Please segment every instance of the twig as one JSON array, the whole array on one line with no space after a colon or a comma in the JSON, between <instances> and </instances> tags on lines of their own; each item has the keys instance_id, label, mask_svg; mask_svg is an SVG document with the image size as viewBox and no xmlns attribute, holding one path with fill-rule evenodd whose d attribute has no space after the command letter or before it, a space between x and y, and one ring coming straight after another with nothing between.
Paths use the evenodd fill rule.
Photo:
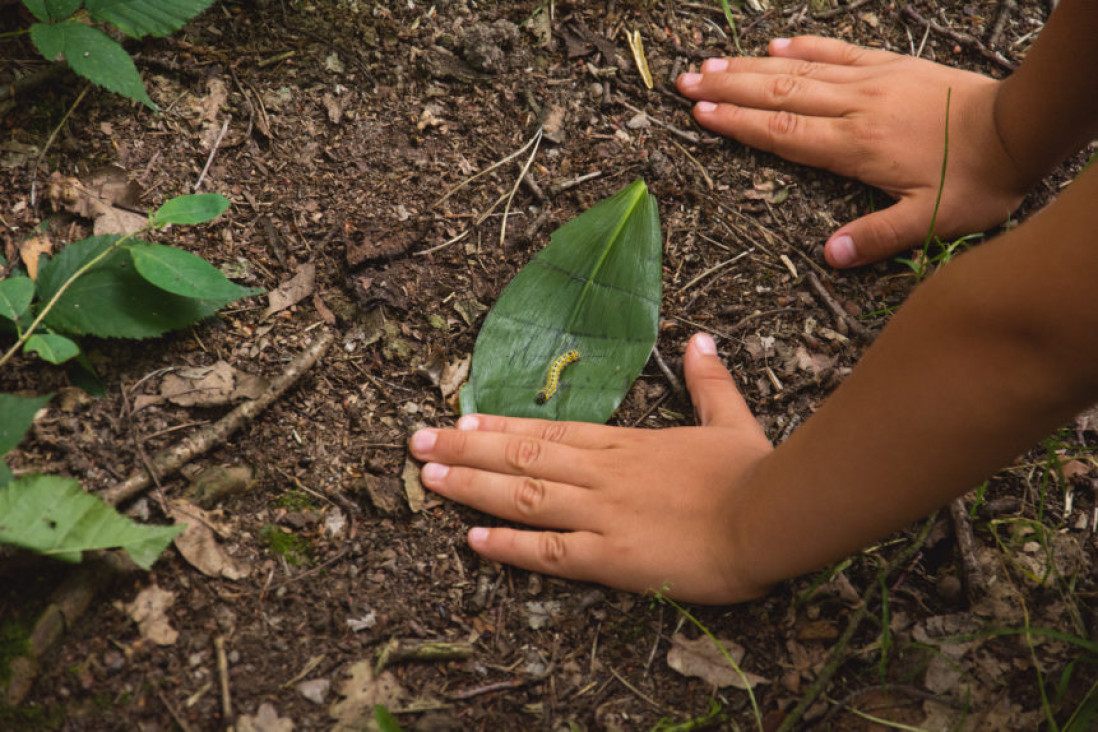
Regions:
<instances>
[{"instance_id":1,"label":"twig","mask_svg":"<svg viewBox=\"0 0 1098 732\"><path fill-rule=\"evenodd\" d=\"M481 686L455 692L447 694L447 698L454 701L467 700L481 695L503 690L507 690L520 688L531 682L527 679L515 678L492 683Z\"/></svg>"},{"instance_id":2,"label":"twig","mask_svg":"<svg viewBox=\"0 0 1098 732\"><path fill-rule=\"evenodd\" d=\"M440 250L462 240L470 233L471 229L468 229L440 244L425 250L418 251L413 253L414 256L424 256Z\"/></svg>"},{"instance_id":3,"label":"twig","mask_svg":"<svg viewBox=\"0 0 1098 732\"><path fill-rule=\"evenodd\" d=\"M522 154L531 146L540 139L540 135L536 135L521 148L470 177L462 181L450 189L441 197L432 204L432 207L437 207L447 200L450 196L484 175L509 162Z\"/></svg>"},{"instance_id":4,"label":"twig","mask_svg":"<svg viewBox=\"0 0 1098 732\"><path fill-rule=\"evenodd\" d=\"M974 604L986 593L987 587L983 572L976 558L975 551L975 544L972 527L964 501L963 497L958 497L950 503L949 508L957 543L961 556L966 595L970 605Z\"/></svg>"},{"instance_id":5,"label":"twig","mask_svg":"<svg viewBox=\"0 0 1098 732\"><path fill-rule=\"evenodd\" d=\"M776 732L788 732L800 728L800 721L807 710L826 689L832 679L847 658L847 648L863 620L867 617L870 605L876 598L882 582L872 582L863 595L860 607L851 614L844 632L837 641L828 660L820 671L816 679L783 721ZM936 520L937 511L925 523L915 539L896 559L880 570L880 577L885 578L899 568L907 564L922 548Z\"/></svg>"},{"instance_id":6,"label":"twig","mask_svg":"<svg viewBox=\"0 0 1098 732\"><path fill-rule=\"evenodd\" d=\"M221 695L223 723L233 728L233 717L227 655L225 651L225 638L219 634L214 640L216 652Z\"/></svg>"},{"instance_id":7,"label":"twig","mask_svg":"<svg viewBox=\"0 0 1098 732\"><path fill-rule=\"evenodd\" d=\"M932 694L906 685L886 684L879 684L859 688L841 699L833 701L833 707L819 720L812 725L822 729L828 729L827 725L834 715L850 707L857 698L865 694L881 692L900 692L915 699L937 703L952 709L964 710L963 705L940 694Z\"/></svg>"},{"instance_id":8,"label":"twig","mask_svg":"<svg viewBox=\"0 0 1098 732\"><path fill-rule=\"evenodd\" d=\"M232 118L232 114L227 114L226 118L216 139L213 145L205 165L198 179L194 185L194 191L197 192L201 186L206 175L211 166L220 145L226 133Z\"/></svg>"},{"instance_id":9,"label":"twig","mask_svg":"<svg viewBox=\"0 0 1098 732\"><path fill-rule=\"evenodd\" d=\"M514 184L508 196L504 210L501 224L499 244L501 248L504 246L508 217L512 201L522 181L527 175L537 154L543 134L543 128L539 127L534 137L535 142L534 147L529 157Z\"/></svg>"},{"instance_id":10,"label":"twig","mask_svg":"<svg viewBox=\"0 0 1098 732\"><path fill-rule=\"evenodd\" d=\"M58 124L51 133L46 143L37 157L31 173L31 182L30 204L35 207L36 193L37 173L42 160L54 141L57 135L86 95L92 85L88 83L84 87Z\"/></svg>"},{"instance_id":11,"label":"twig","mask_svg":"<svg viewBox=\"0 0 1098 732\"><path fill-rule=\"evenodd\" d=\"M1011 14L1017 7L1017 0L1002 0L1002 6L997 19L988 37L987 44L990 48L997 46Z\"/></svg>"},{"instance_id":12,"label":"twig","mask_svg":"<svg viewBox=\"0 0 1098 732\"><path fill-rule=\"evenodd\" d=\"M673 134L693 144L700 144L702 140L701 136L696 133L684 130L664 122L654 117L649 113L634 106L628 103L619 96L617 102L623 106L636 114L643 114L650 122L666 129Z\"/></svg>"},{"instance_id":13,"label":"twig","mask_svg":"<svg viewBox=\"0 0 1098 732\"><path fill-rule=\"evenodd\" d=\"M191 728L179 714L172 704L171 704L162 691L158 689L157 692L157 696L161 702L168 711L172 718L183 732L191 732Z\"/></svg>"},{"instance_id":14,"label":"twig","mask_svg":"<svg viewBox=\"0 0 1098 732\"><path fill-rule=\"evenodd\" d=\"M600 177L603 171L593 171L593 172L578 176L578 177L550 186L550 194L555 195L579 185L585 182Z\"/></svg>"},{"instance_id":15,"label":"twig","mask_svg":"<svg viewBox=\"0 0 1098 732\"><path fill-rule=\"evenodd\" d=\"M855 0L847 4L828 10L810 13L810 17L817 20L829 19L857 9L873 1L874 0Z\"/></svg>"},{"instance_id":16,"label":"twig","mask_svg":"<svg viewBox=\"0 0 1098 732\"><path fill-rule=\"evenodd\" d=\"M755 251L753 247L731 258L709 268L698 275L679 289L679 293L684 293L703 279L723 268L736 262Z\"/></svg>"},{"instance_id":17,"label":"twig","mask_svg":"<svg viewBox=\"0 0 1098 732\"><path fill-rule=\"evenodd\" d=\"M157 453L151 460L153 468L163 478L191 460L218 445L265 409L277 399L320 359L334 340L334 334L328 330L323 330L302 353L298 355L258 398L244 402L215 423L203 428L193 435L184 438L178 443ZM101 494L101 498L111 506L115 506L139 494L147 488L150 482L147 471L135 471L130 477Z\"/></svg>"},{"instance_id":18,"label":"twig","mask_svg":"<svg viewBox=\"0 0 1098 732\"><path fill-rule=\"evenodd\" d=\"M672 144L682 152L699 170L706 184L709 191L713 191L714 185L712 179L704 167L690 152L673 140L672 139Z\"/></svg>"},{"instance_id":19,"label":"twig","mask_svg":"<svg viewBox=\"0 0 1098 732\"><path fill-rule=\"evenodd\" d=\"M686 394L682 382L666 363L659 351L658 347L653 347L652 356L661 372L662 372L676 396L681 398Z\"/></svg>"},{"instance_id":20,"label":"twig","mask_svg":"<svg viewBox=\"0 0 1098 732\"><path fill-rule=\"evenodd\" d=\"M473 655L473 647L471 643L463 641L451 642L392 638L378 652L374 670L377 676L390 664L411 661L432 662L466 660Z\"/></svg>"},{"instance_id":21,"label":"twig","mask_svg":"<svg viewBox=\"0 0 1098 732\"><path fill-rule=\"evenodd\" d=\"M631 683L612 667L608 667L614 677L628 689L645 702L655 709L661 712L667 712L666 708L641 691Z\"/></svg>"},{"instance_id":22,"label":"twig","mask_svg":"<svg viewBox=\"0 0 1098 732\"><path fill-rule=\"evenodd\" d=\"M1013 71L1017 65L1004 57L999 53L990 49L975 37L967 34L958 32L924 17L910 5L904 5L903 13L916 22L934 31L947 37L960 45L971 48L1008 71Z\"/></svg>"},{"instance_id":23,"label":"twig","mask_svg":"<svg viewBox=\"0 0 1098 732\"><path fill-rule=\"evenodd\" d=\"M814 272L808 272L806 278L814 291L831 311L840 325L845 325L860 338L868 343L874 339L874 334L845 310L825 288Z\"/></svg>"}]
</instances>

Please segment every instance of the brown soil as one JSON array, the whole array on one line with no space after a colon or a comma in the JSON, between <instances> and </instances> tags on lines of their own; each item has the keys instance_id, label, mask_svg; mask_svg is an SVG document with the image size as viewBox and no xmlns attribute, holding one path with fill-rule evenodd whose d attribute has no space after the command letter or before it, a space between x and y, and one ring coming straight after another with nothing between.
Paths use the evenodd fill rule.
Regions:
<instances>
[{"instance_id":1,"label":"brown soil","mask_svg":"<svg viewBox=\"0 0 1098 732\"><path fill-rule=\"evenodd\" d=\"M662 602L484 563L463 544L474 512L432 497L414 514L404 500L405 441L416 426L453 424L456 408L438 390L440 370L470 354L483 314L556 226L640 176L659 200L666 243L663 316L658 349L673 371L691 332L713 332L770 437L779 442L807 417L857 360L864 345L807 282L815 274L840 306L876 332L915 283L904 264L890 263L839 275L822 265L822 243L833 228L883 202L880 192L712 137L694 126L670 79L707 56L733 52L719 2L557 2L548 40L535 34L537 3L266 1L218 4L181 32L132 47L160 115L94 88L63 127L40 167L38 193L51 170L85 179L103 165L120 166L140 187L142 208L193 190L223 123L229 122L202 188L227 195L234 207L214 224L164 231L158 240L196 252L216 265L247 264L246 283L274 290L307 263L316 266L315 295L268 319L265 297L237 305L210 322L157 341L86 343L108 393L99 400L56 400L11 462L16 469L72 474L91 491L103 491L143 465L142 459L229 410L156 404L135 410L136 399L158 392L162 369L210 365L221 359L246 372L274 376L325 326L337 330L336 344L316 367L253 423L184 471L229 464L254 468L254 485L221 501L225 549L251 569L244 579L209 578L170 549L150 572L121 575L45 656L31 694L20 710L0 712L9 729L224 729L224 683L234 715L254 715L265 702L300 729L329 728L349 670L393 640L470 643L471 657L446 661L396 661L387 667L405 695L377 693L407 729L643 729L705 715L713 699L742 728L755 726L746 693L678 674L665 661L673 634L700 632ZM869 728L867 721L835 707L838 701L877 716L935 727L935 694L962 708L977 727L1034 728L1044 720L1036 660L1055 716L1062 725L1087 693L1095 661L1095 638L1093 492L1080 488L1066 512L1063 486L1040 449L991 481L976 518L977 544L1003 559L1021 591L973 613L956 587L960 560L947 518L940 518L925 546L887 580L888 606L874 598L839 674L806 718L837 729ZM882 565L902 553L916 529L854 557L833 582L813 576L785 583L764 600L735 607L690 609L708 630L745 646L744 668L769 680L755 692L767 728L775 728L806 691ZM923 56L998 76L1005 72L974 49L916 23L895 3L871 2L814 14L801 3L738 16L744 53L761 54L773 36L816 33ZM43 220L61 242L87 236L90 223L30 201L32 158L15 156L0 172L1 215L7 252ZM42 146L84 85L64 77L26 96L3 117L6 140ZM0 572L0 627L31 623L66 568L23 558ZM691 409L652 361L612 422L658 428L691 422ZM511 207L502 248L499 212L475 223L516 182L523 156L434 203L460 182L522 147L544 121L551 132ZM153 584L176 594L166 616L180 635L168 646L145 639L124 606ZM1082 558L1037 588L1024 571L1043 556L1029 520L1039 517ZM938 14L935 3L916 3L923 15L986 40L1001 3L976 0ZM996 46L1007 59L1022 59L1048 8L1022 0ZM0 376L3 392L65 387L66 372L23 361ZM982 635L958 655L926 638L968 632L967 618L979 628L1040 626L1066 636ZM163 502L188 490L178 474L129 507L133 514L164 523ZM623 31L641 28L656 88L648 91L636 72ZM1086 451L1097 439L1092 426L1063 432L1049 449L1067 459ZM0 54L21 74L40 64L26 38L0 41ZM1023 207L1022 216L1042 205L1078 168L1078 160L1048 181ZM306 698L298 684L317 680L332 687L320 703ZM946 690L939 675L944 655L963 673ZM298 551L273 551L271 533L300 540ZM24 27L30 17L7 9L0 31ZM226 666L219 671L216 643L224 643ZM1094 467L1070 480L1089 486ZM745 252L735 265L702 274Z\"/></svg>"}]
</instances>

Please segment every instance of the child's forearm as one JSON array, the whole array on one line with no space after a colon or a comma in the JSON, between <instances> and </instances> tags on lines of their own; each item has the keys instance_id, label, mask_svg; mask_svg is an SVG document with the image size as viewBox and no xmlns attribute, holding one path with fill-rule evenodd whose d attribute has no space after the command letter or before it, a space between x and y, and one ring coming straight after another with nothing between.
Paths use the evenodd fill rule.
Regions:
<instances>
[{"instance_id":1,"label":"child's forearm","mask_svg":"<svg viewBox=\"0 0 1098 732\"><path fill-rule=\"evenodd\" d=\"M842 386L790 440L756 466L741 499L734 531L751 582L765 584L816 568L914 520L969 489L1098 398L1098 214L1098 166L1084 174L1041 214L990 246L962 256L920 286Z\"/></svg>"},{"instance_id":2,"label":"child's forearm","mask_svg":"<svg viewBox=\"0 0 1098 732\"><path fill-rule=\"evenodd\" d=\"M1066 158L1098 135L1098 41L1098 3L1093 0L1062 0L1018 70L1001 84L994 106L995 125L1006 152L1031 184L1035 183Z\"/></svg>"}]
</instances>

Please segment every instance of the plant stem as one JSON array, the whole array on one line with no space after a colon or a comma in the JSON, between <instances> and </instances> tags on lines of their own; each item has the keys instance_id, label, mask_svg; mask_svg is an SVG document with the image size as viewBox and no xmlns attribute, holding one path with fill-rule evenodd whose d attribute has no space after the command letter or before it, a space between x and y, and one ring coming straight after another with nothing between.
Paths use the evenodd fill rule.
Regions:
<instances>
[{"instance_id":1,"label":"plant stem","mask_svg":"<svg viewBox=\"0 0 1098 732\"><path fill-rule=\"evenodd\" d=\"M133 238L138 234L143 233L151 229L150 225L138 231L122 236L98 255L86 263L64 282L58 290L42 309L35 319L22 334L16 342L0 359L0 367L4 366L25 343L30 337L66 291L76 280L100 262L109 254L118 248L125 242Z\"/></svg>"},{"instance_id":2,"label":"plant stem","mask_svg":"<svg viewBox=\"0 0 1098 732\"><path fill-rule=\"evenodd\" d=\"M736 26L735 21L732 15L729 0L720 0L722 9L727 22L731 29L733 41L737 51L742 56L743 54L743 50L740 43Z\"/></svg>"}]
</instances>

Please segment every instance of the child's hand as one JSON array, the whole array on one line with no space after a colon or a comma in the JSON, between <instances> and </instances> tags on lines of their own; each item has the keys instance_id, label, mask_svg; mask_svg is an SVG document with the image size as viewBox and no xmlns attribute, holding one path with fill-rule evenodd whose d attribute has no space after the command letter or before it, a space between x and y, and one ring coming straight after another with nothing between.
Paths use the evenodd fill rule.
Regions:
<instances>
[{"instance_id":1,"label":"child's hand","mask_svg":"<svg viewBox=\"0 0 1098 732\"><path fill-rule=\"evenodd\" d=\"M422 430L411 437L411 450L416 457L427 462L422 471L423 484L439 494L498 517L558 531L473 528L468 535L470 546L485 557L539 572L595 582L637 592L661 590L673 597L692 602L723 603L748 600L767 590L745 570L746 559L737 541L737 496L746 474L772 449L720 361L709 336L695 336L685 354L686 379L702 426L654 431L482 415L463 416L457 430Z\"/></svg>"},{"instance_id":2,"label":"child's hand","mask_svg":"<svg viewBox=\"0 0 1098 732\"><path fill-rule=\"evenodd\" d=\"M677 85L682 94L697 101L693 114L700 124L716 132L797 162L828 169L880 188L899 201L841 227L827 240L826 257L834 267L847 267L870 263L921 244L928 232L941 177L944 148L946 93L951 89L948 171L934 233L944 238L987 229L1005 221L1035 181L1024 179L1002 144L995 125L995 100L1000 84L992 79L922 60L817 37L772 40L767 58L709 59L701 66L701 73L680 75Z\"/></svg>"}]
</instances>

